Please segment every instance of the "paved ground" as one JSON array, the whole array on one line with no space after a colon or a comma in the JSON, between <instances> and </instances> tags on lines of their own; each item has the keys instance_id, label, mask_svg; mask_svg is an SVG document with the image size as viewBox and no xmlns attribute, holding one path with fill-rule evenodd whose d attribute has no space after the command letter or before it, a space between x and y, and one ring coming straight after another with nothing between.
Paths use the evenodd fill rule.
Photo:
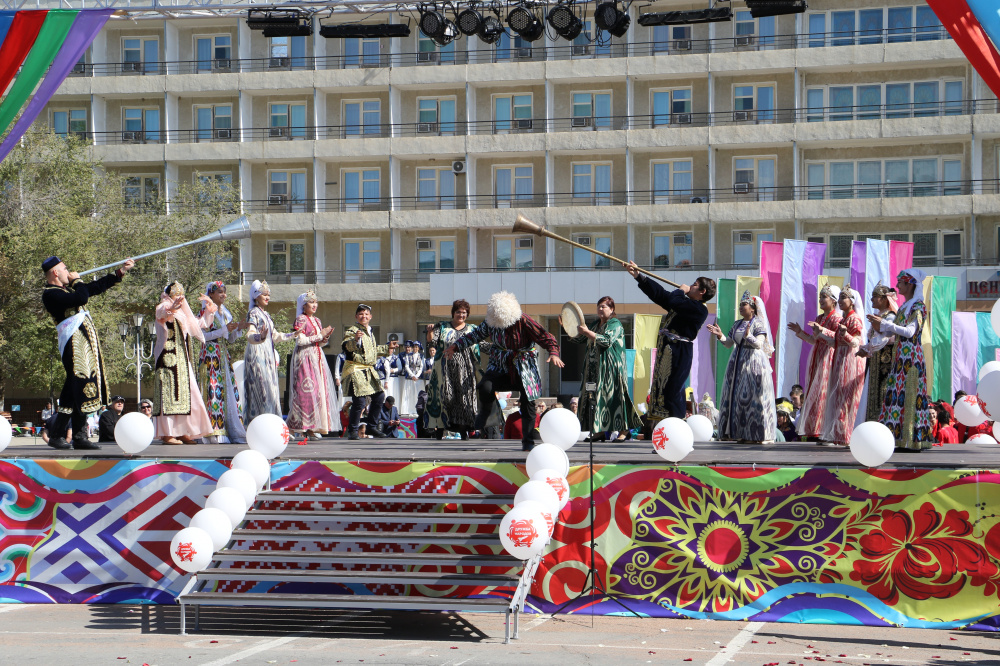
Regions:
<instances>
[{"instance_id":1,"label":"paved ground","mask_svg":"<svg viewBox=\"0 0 1000 666\"><path fill-rule=\"evenodd\" d=\"M106 664L220 666L227 664L289 664L314 665L340 663L446 665L518 664L664 664L808 666L817 662L870 666L924 664L941 665L966 663L995 664L1000 662L1000 634L885 628L575 616L524 616L519 640L503 645L503 621L500 615L310 611L246 609L203 609L200 632L178 636L179 610L175 607L0 605L0 662L8 664Z\"/></svg>"}]
</instances>

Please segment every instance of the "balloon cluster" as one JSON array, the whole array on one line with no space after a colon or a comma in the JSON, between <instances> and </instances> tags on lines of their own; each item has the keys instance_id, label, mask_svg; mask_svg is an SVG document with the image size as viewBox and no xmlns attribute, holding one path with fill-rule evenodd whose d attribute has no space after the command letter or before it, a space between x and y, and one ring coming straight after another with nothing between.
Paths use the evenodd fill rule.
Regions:
<instances>
[{"instance_id":1,"label":"balloon cluster","mask_svg":"<svg viewBox=\"0 0 1000 666\"><path fill-rule=\"evenodd\" d=\"M219 477L216 488L208 497L204 508L193 516L188 527L179 531L171 541L170 551L174 564L184 571L192 573L205 569L211 561L213 554L229 542L233 531L243 520L248 510L254 505L257 493L265 487L270 477L270 460L282 453L288 443L289 431L281 417L271 414L264 414L255 418L247 427L248 450L240 451L232 460L230 468Z\"/></svg>"},{"instance_id":2,"label":"balloon cluster","mask_svg":"<svg viewBox=\"0 0 1000 666\"><path fill-rule=\"evenodd\" d=\"M506 551L513 556L526 560L541 554L549 541L560 512L570 499L570 487L566 478L569 470L569 461L565 451L572 447L579 439L581 432L580 424L575 414L566 409L556 408L546 412L538 428L544 443L538 444L529 452L526 462L526 472L529 480L519 488L515 495L513 506L503 518L500 529L500 540Z\"/></svg>"},{"instance_id":3,"label":"balloon cluster","mask_svg":"<svg viewBox=\"0 0 1000 666\"><path fill-rule=\"evenodd\" d=\"M698 441L707 441L711 439L711 423L706 417L698 415L700 419L704 419L708 424L707 437L705 431L704 424L697 418L693 423L689 422L696 417L691 415L688 421L673 417L664 418L656 424L652 432L652 440L655 452L664 459L672 463L676 463L680 461L693 451L696 434L695 428L698 428Z\"/></svg>"}]
</instances>

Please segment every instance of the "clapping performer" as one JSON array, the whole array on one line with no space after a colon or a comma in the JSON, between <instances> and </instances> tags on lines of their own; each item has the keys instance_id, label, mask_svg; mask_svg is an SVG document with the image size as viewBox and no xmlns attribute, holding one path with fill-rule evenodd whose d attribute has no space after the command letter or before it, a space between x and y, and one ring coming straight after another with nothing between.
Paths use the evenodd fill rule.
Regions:
<instances>
[{"instance_id":1,"label":"clapping performer","mask_svg":"<svg viewBox=\"0 0 1000 666\"><path fill-rule=\"evenodd\" d=\"M289 377L289 409L287 423L289 429L295 432L306 433L313 439L321 439L324 434L340 431L339 416L336 404L336 387L323 351L334 330L332 326L322 327L321 321L315 316L318 305L316 294L311 290L298 296L294 330L296 345L292 356Z\"/></svg>"},{"instance_id":2,"label":"clapping performer","mask_svg":"<svg viewBox=\"0 0 1000 666\"><path fill-rule=\"evenodd\" d=\"M803 404L796 425L797 434L804 439L819 440L824 431L825 415L834 349L833 338L820 335L818 331L836 331L842 321L837 305L841 290L837 286L825 284L819 292L819 304L822 314L817 320L807 322L808 330L803 329L797 322L788 323L788 329L794 332L797 337L813 345L809 355Z\"/></svg>"},{"instance_id":3,"label":"clapping performer","mask_svg":"<svg viewBox=\"0 0 1000 666\"><path fill-rule=\"evenodd\" d=\"M374 366L378 357L387 355L399 347L395 339L387 345L378 345L370 325L372 314L371 307L365 304L359 304L356 310L356 324L345 330L342 346L346 359L342 373L342 384L344 395L352 398L348 430L348 439L355 440L359 438L359 428L361 424L361 416L367 397L371 399L366 425L366 433L375 437L385 437L378 425L378 421L385 398L385 393Z\"/></svg>"},{"instance_id":4,"label":"clapping performer","mask_svg":"<svg viewBox=\"0 0 1000 666\"><path fill-rule=\"evenodd\" d=\"M255 279L250 288L251 307L247 315L247 343L244 359L244 394L246 402L244 406L245 422L248 426L256 416L266 413L282 416L277 370L279 359L275 344L290 339L294 334L277 331L273 321L266 309L270 301L270 289L267 283Z\"/></svg>"}]
</instances>

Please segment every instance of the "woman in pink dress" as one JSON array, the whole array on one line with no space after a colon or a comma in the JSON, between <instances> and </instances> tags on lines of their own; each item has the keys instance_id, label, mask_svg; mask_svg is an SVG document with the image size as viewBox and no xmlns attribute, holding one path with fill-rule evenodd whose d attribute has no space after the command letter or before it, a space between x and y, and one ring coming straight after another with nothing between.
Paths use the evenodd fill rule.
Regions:
<instances>
[{"instance_id":1,"label":"woman in pink dress","mask_svg":"<svg viewBox=\"0 0 1000 666\"><path fill-rule=\"evenodd\" d=\"M799 338L813 345L808 362L804 400L796 426L797 434L803 439L819 439L824 430L824 420L834 348L833 344L814 332L807 333L797 322L788 323L788 328L794 332ZM840 291L839 287L827 284L819 291L819 304L822 314L817 321L811 321L806 325L813 329L818 325L821 329L836 330L842 321L837 308Z\"/></svg>"},{"instance_id":2,"label":"woman in pink dress","mask_svg":"<svg viewBox=\"0 0 1000 666\"><path fill-rule=\"evenodd\" d=\"M328 341L334 329L330 326L323 328L321 322L315 315L318 303L315 293L311 290L299 296L297 303L297 314L293 331L296 343L293 353L289 375L289 411L286 425L294 432L305 433L315 439L320 439L324 434L340 431L340 422L333 377L322 348Z\"/></svg>"},{"instance_id":3,"label":"woman in pink dress","mask_svg":"<svg viewBox=\"0 0 1000 666\"><path fill-rule=\"evenodd\" d=\"M191 352L190 337L195 337L204 344L203 328L211 326L217 306L206 297L202 296L204 304L203 315L200 319L194 316L185 297L183 284L174 281L165 287L155 313L157 337L154 350L154 364L153 415L156 434L164 444L190 444L212 432L212 424L196 380L194 362Z\"/></svg>"},{"instance_id":4,"label":"woman in pink dress","mask_svg":"<svg viewBox=\"0 0 1000 666\"><path fill-rule=\"evenodd\" d=\"M838 303L842 312L842 322L835 330L823 329L821 334L829 341L834 341L834 353L825 416L825 425L822 439L829 445L847 445L852 435L864 386L866 359L857 356L858 348L867 343L864 325L864 300L858 292L847 286L841 291Z\"/></svg>"}]
</instances>

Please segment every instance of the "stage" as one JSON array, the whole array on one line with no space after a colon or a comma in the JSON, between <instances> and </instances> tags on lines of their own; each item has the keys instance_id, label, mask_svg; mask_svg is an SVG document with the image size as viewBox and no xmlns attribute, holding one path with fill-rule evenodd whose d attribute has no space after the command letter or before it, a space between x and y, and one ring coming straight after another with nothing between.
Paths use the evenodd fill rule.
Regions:
<instances>
[{"instance_id":1,"label":"stage","mask_svg":"<svg viewBox=\"0 0 1000 666\"><path fill-rule=\"evenodd\" d=\"M848 450L792 443L757 446L722 442L696 443L694 452L678 466L656 457L649 442L595 443L595 557L598 576L611 595L647 616L998 630L1000 582L1000 450L999 446L951 445L916 453L897 453L880 469L860 468ZM201 507L233 457L243 445L151 446L139 456L126 457L112 443L95 452L58 451L17 437L0 458L0 603L173 603L189 578L170 563L169 541ZM364 500L364 492L511 495L527 480L518 440L349 440L328 438L299 445L293 441L272 467L271 488L286 493L330 492L358 493L358 511L376 503ZM551 612L574 597L583 586L591 556L589 510L590 479L585 442L569 450L571 499L562 511L528 597L527 612ZM615 614L623 609L608 599L586 597L570 602L565 612ZM444 498L421 509L425 514L462 512ZM428 596L458 595L457 591L423 586L419 592ZM472 548L500 553L499 539ZM259 529L272 529L252 512L246 518ZM253 591L266 593L277 587L257 582ZM442 532L452 529L443 521L426 529ZM273 528L319 530L315 524ZM311 548L275 542L274 548ZM366 529L363 522L336 529ZM355 594L379 593L362 587Z\"/></svg>"}]
</instances>

